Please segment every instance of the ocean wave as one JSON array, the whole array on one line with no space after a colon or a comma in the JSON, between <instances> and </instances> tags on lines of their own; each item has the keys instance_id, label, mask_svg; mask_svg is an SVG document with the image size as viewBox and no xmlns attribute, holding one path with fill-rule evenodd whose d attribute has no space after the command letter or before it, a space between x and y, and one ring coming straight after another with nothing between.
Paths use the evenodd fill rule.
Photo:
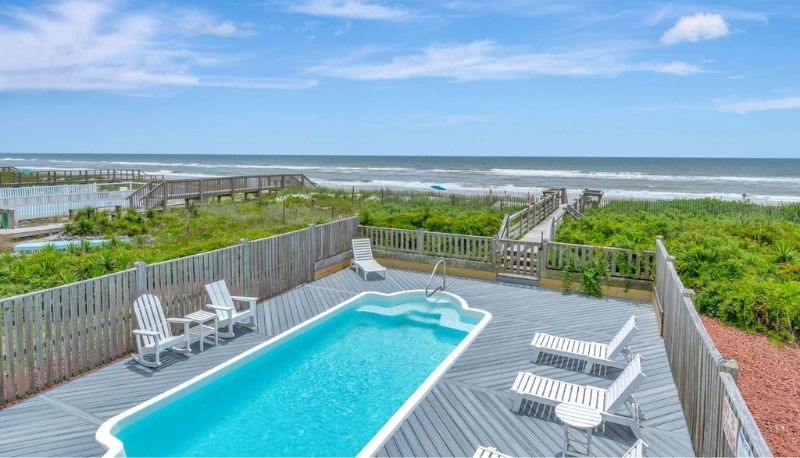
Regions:
<instances>
[{"instance_id":1,"label":"ocean wave","mask_svg":"<svg viewBox=\"0 0 800 458\"><path fill-rule=\"evenodd\" d=\"M758 182L770 182L800 184L800 177L727 176L693 175L671 175L649 174L638 172L588 172L576 170L548 170L526 169L490 169L485 173L502 176L534 177L573 178L582 178L612 180L641 180L664 181L677 181L681 182L692 181Z\"/></svg>"}]
</instances>

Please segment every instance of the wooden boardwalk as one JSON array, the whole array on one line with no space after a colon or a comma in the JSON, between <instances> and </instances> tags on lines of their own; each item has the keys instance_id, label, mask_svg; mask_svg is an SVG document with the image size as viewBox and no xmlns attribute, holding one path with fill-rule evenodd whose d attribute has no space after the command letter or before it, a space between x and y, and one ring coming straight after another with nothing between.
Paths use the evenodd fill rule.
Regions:
<instances>
[{"instance_id":1,"label":"wooden boardwalk","mask_svg":"<svg viewBox=\"0 0 800 458\"><path fill-rule=\"evenodd\" d=\"M552 214L538 224L528 232L522 236L520 240L528 242L541 243L543 239L553 240L553 237L551 233L551 219L560 217L565 211L565 206L562 205Z\"/></svg>"},{"instance_id":2,"label":"wooden boardwalk","mask_svg":"<svg viewBox=\"0 0 800 458\"><path fill-rule=\"evenodd\" d=\"M562 429L555 419L548 415L522 416L511 413L508 390L517 372L522 369L567 381L608 386L617 372L582 374L579 362L546 358L532 365L528 345L535 331L544 331L572 337L607 341L632 313L640 318L640 329L631 349L643 355L646 380L635 394L647 419L643 430L651 447L647 456L684 456L692 454L688 433L650 305L610 299L598 300L552 291L449 277L448 290L465 298L471 306L492 312L493 320L381 449L380 456L471 456L478 444L487 445L517 456L562 455ZM152 372L127 358L0 411L0 456L28 455L47 456L97 456L103 451L92 439L99 423L263 341L267 337L244 331L236 338L189 357L171 354L162 368ZM281 332L360 292L369 290L387 292L424 288L427 274L389 269L386 280L371 279L367 282L348 269L275 297L267 302L268 319L259 325L270 334ZM619 455L635 441L627 429L610 425L593 437L592 455Z\"/></svg>"}]
</instances>

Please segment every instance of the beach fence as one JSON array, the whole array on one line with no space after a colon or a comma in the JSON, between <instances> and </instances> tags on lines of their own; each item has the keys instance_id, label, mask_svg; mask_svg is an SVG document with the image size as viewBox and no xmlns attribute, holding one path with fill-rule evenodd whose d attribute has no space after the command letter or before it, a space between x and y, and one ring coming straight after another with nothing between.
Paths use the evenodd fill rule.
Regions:
<instances>
[{"instance_id":1,"label":"beach fence","mask_svg":"<svg viewBox=\"0 0 800 458\"><path fill-rule=\"evenodd\" d=\"M662 239L656 240L656 273L654 297L656 312L660 317L665 347L694 448L696 456L772 456L768 446L756 424L736 385L738 367L735 362L723 358L704 326L695 308L694 291L684 288L675 267L673 257L669 256Z\"/></svg>"},{"instance_id":2,"label":"beach fence","mask_svg":"<svg viewBox=\"0 0 800 458\"><path fill-rule=\"evenodd\" d=\"M244 241L234 246L154 264L136 263L133 268L101 277L0 300L0 402L12 401L48 387L131 353L135 348L132 331L137 325L132 315L132 303L140 294L151 293L160 296L167 316L181 316L201 309L208 301L203 285L224 278L233 292L257 296L261 301L314 279L319 270L350 259L351 241L357 234L358 219L354 217L253 241ZM259 308L257 320L262 323L266 321L264 309Z\"/></svg>"}]
</instances>

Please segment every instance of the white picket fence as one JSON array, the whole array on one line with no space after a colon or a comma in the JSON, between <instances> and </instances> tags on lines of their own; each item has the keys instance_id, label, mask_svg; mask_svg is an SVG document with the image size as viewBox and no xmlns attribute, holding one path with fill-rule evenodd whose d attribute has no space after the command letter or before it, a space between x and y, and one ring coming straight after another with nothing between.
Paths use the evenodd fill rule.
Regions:
<instances>
[{"instance_id":1,"label":"white picket fence","mask_svg":"<svg viewBox=\"0 0 800 458\"><path fill-rule=\"evenodd\" d=\"M97 184L81 184L77 185L43 186L32 186L12 188L0 188L0 199L31 197L58 196L77 194L88 194L97 192Z\"/></svg>"},{"instance_id":2,"label":"white picket fence","mask_svg":"<svg viewBox=\"0 0 800 458\"><path fill-rule=\"evenodd\" d=\"M13 208L15 215L16 221L44 218L69 215L70 211L90 207L99 209L120 207L124 208L128 208L128 202L124 195L116 198L106 198L100 197L71 202L52 203L36 205L30 205Z\"/></svg>"}]
</instances>

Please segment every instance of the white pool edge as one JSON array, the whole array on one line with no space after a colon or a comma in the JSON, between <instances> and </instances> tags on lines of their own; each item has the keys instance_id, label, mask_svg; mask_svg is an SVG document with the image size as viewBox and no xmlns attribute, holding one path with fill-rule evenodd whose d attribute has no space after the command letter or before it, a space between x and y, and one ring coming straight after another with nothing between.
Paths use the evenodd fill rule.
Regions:
<instances>
[{"instance_id":1,"label":"white pool edge","mask_svg":"<svg viewBox=\"0 0 800 458\"><path fill-rule=\"evenodd\" d=\"M356 457L362 458L374 456L377 452L394 433L439 380L481 332L492 318L491 312L479 309L471 308L463 298L448 292L441 291L435 294L445 294L456 300L463 310L484 315L481 319L461 342L440 364L405 402L376 434L362 449ZM402 293L423 292L425 290L410 290Z\"/></svg>"},{"instance_id":2,"label":"white pool edge","mask_svg":"<svg viewBox=\"0 0 800 458\"><path fill-rule=\"evenodd\" d=\"M373 291L362 292L343 302L311 318L224 362L150 399L120 413L102 423L95 434L95 440L107 449L103 456L104 458L125 457L124 445L113 433L122 422L136 416L150 407L204 379L213 375L266 348L277 344L283 340L298 334L320 321L340 311L352 303L367 295L374 295L388 297L416 293L424 293L424 290L407 290L393 293L384 293ZM456 301L463 310L483 315L481 319L462 341L406 401L359 453L359 457L372 455L393 433L428 392L476 337L493 316L487 311L471 308L463 298L452 293L440 291L435 293L449 296Z\"/></svg>"}]
</instances>

